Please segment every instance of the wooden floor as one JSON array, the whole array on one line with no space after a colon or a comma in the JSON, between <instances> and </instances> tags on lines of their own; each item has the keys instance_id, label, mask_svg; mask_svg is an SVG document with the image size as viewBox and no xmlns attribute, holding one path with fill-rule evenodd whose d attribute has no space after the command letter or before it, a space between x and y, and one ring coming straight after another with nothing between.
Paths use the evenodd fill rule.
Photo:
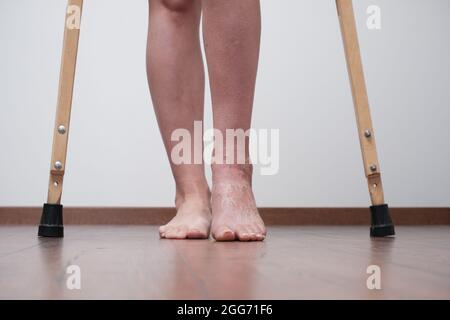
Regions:
<instances>
[{"instance_id":1,"label":"wooden floor","mask_svg":"<svg viewBox=\"0 0 450 320\"><path fill-rule=\"evenodd\" d=\"M291 299L398 299L439 298L450 299L450 226L398 226L396 239L369 239L367 226L273 226L269 228L269 235L264 243L219 243L201 240L161 240L157 235L157 227L150 226L67 226L65 239L39 239L36 235L37 229L33 226L0 226L0 299L96 299ZM381 267L381 290L369 290L366 286L366 267L374 264ZM66 286L66 268L70 265L78 265L81 269L81 290L69 290Z\"/></svg>"}]
</instances>

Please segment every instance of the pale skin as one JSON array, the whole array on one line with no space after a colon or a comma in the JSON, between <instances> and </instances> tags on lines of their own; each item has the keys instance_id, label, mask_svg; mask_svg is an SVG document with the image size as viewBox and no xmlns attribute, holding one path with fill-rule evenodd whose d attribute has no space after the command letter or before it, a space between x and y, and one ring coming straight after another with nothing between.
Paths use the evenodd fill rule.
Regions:
<instances>
[{"instance_id":1,"label":"pale skin","mask_svg":"<svg viewBox=\"0 0 450 320\"><path fill-rule=\"evenodd\" d=\"M203 39L210 83L213 111L213 126L225 134L225 129L241 129L246 130L250 128L259 52L261 22L259 0L149 0L149 25L147 55L147 71L150 91L156 115L163 140L169 159L176 186L175 204L177 209L177 214L171 221L158 229L162 238L175 239L208 238L210 234L218 241L260 241L266 237L266 229L257 209L252 189L252 167L248 160L243 164L212 164L212 190L210 191L205 175L203 164L175 164L171 158L171 151L176 142L171 140L171 133L178 128L185 128L194 135L194 121L203 121L205 76L200 44L200 17L202 16ZM248 138L243 150L237 148L236 152L245 152L244 158L248 159Z\"/></svg>"}]
</instances>

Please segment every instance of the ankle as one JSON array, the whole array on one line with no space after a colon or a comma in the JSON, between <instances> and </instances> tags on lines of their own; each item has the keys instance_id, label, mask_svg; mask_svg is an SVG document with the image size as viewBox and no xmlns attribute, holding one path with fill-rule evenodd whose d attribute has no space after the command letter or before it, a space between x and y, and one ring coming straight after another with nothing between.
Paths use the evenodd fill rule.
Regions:
<instances>
[{"instance_id":1,"label":"ankle","mask_svg":"<svg viewBox=\"0 0 450 320\"><path fill-rule=\"evenodd\" d=\"M232 165L214 164L211 166L212 170L212 175L213 183L228 182L234 182L241 183L246 182L251 185L253 168L252 164L240 164Z\"/></svg>"},{"instance_id":2,"label":"ankle","mask_svg":"<svg viewBox=\"0 0 450 320\"><path fill-rule=\"evenodd\" d=\"M205 180L205 183L200 184L182 185L183 186L177 185L176 189L175 204L178 210L180 206L188 201L191 202L195 202L200 205L209 206L211 195L211 193L208 185Z\"/></svg>"}]
</instances>

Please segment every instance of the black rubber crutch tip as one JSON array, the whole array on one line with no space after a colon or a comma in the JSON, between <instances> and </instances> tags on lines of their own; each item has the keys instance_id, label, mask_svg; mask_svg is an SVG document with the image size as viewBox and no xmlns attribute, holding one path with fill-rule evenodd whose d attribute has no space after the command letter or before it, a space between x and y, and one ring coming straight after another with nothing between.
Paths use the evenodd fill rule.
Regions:
<instances>
[{"instance_id":1,"label":"black rubber crutch tip","mask_svg":"<svg viewBox=\"0 0 450 320\"><path fill-rule=\"evenodd\" d=\"M60 204L52 204L44 203L43 210L39 226L38 236L43 237L64 237L63 216L63 206Z\"/></svg>"},{"instance_id":2,"label":"black rubber crutch tip","mask_svg":"<svg viewBox=\"0 0 450 320\"><path fill-rule=\"evenodd\" d=\"M389 209L387 204L380 205L370 206L371 214L371 220L370 237L384 237L391 236L395 235L395 232L393 223L389 213Z\"/></svg>"}]
</instances>

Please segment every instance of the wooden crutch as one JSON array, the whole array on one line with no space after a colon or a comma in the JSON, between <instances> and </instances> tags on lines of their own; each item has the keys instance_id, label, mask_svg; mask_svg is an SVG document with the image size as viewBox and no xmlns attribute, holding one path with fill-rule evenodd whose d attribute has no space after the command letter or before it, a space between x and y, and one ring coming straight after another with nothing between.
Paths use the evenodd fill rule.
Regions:
<instances>
[{"instance_id":1,"label":"wooden crutch","mask_svg":"<svg viewBox=\"0 0 450 320\"><path fill-rule=\"evenodd\" d=\"M364 76L361 59L355 20L352 3L352 0L336 0L337 11L339 18L345 53L356 118L365 174L367 178L370 196L372 204L370 208L371 212L371 224L370 235L374 237L380 237L395 235L394 227L389 212L388 205L384 203L384 197L382 185L380 168L376 150L375 140Z\"/></svg>"},{"instance_id":2,"label":"wooden crutch","mask_svg":"<svg viewBox=\"0 0 450 320\"><path fill-rule=\"evenodd\" d=\"M83 0L68 0L65 23L63 46L60 72L59 87L52 151L47 203L44 204L38 234L39 236L50 237L63 237L63 207L61 201L64 174L66 165L66 159L72 99L75 72L82 10Z\"/></svg>"}]
</instances>

